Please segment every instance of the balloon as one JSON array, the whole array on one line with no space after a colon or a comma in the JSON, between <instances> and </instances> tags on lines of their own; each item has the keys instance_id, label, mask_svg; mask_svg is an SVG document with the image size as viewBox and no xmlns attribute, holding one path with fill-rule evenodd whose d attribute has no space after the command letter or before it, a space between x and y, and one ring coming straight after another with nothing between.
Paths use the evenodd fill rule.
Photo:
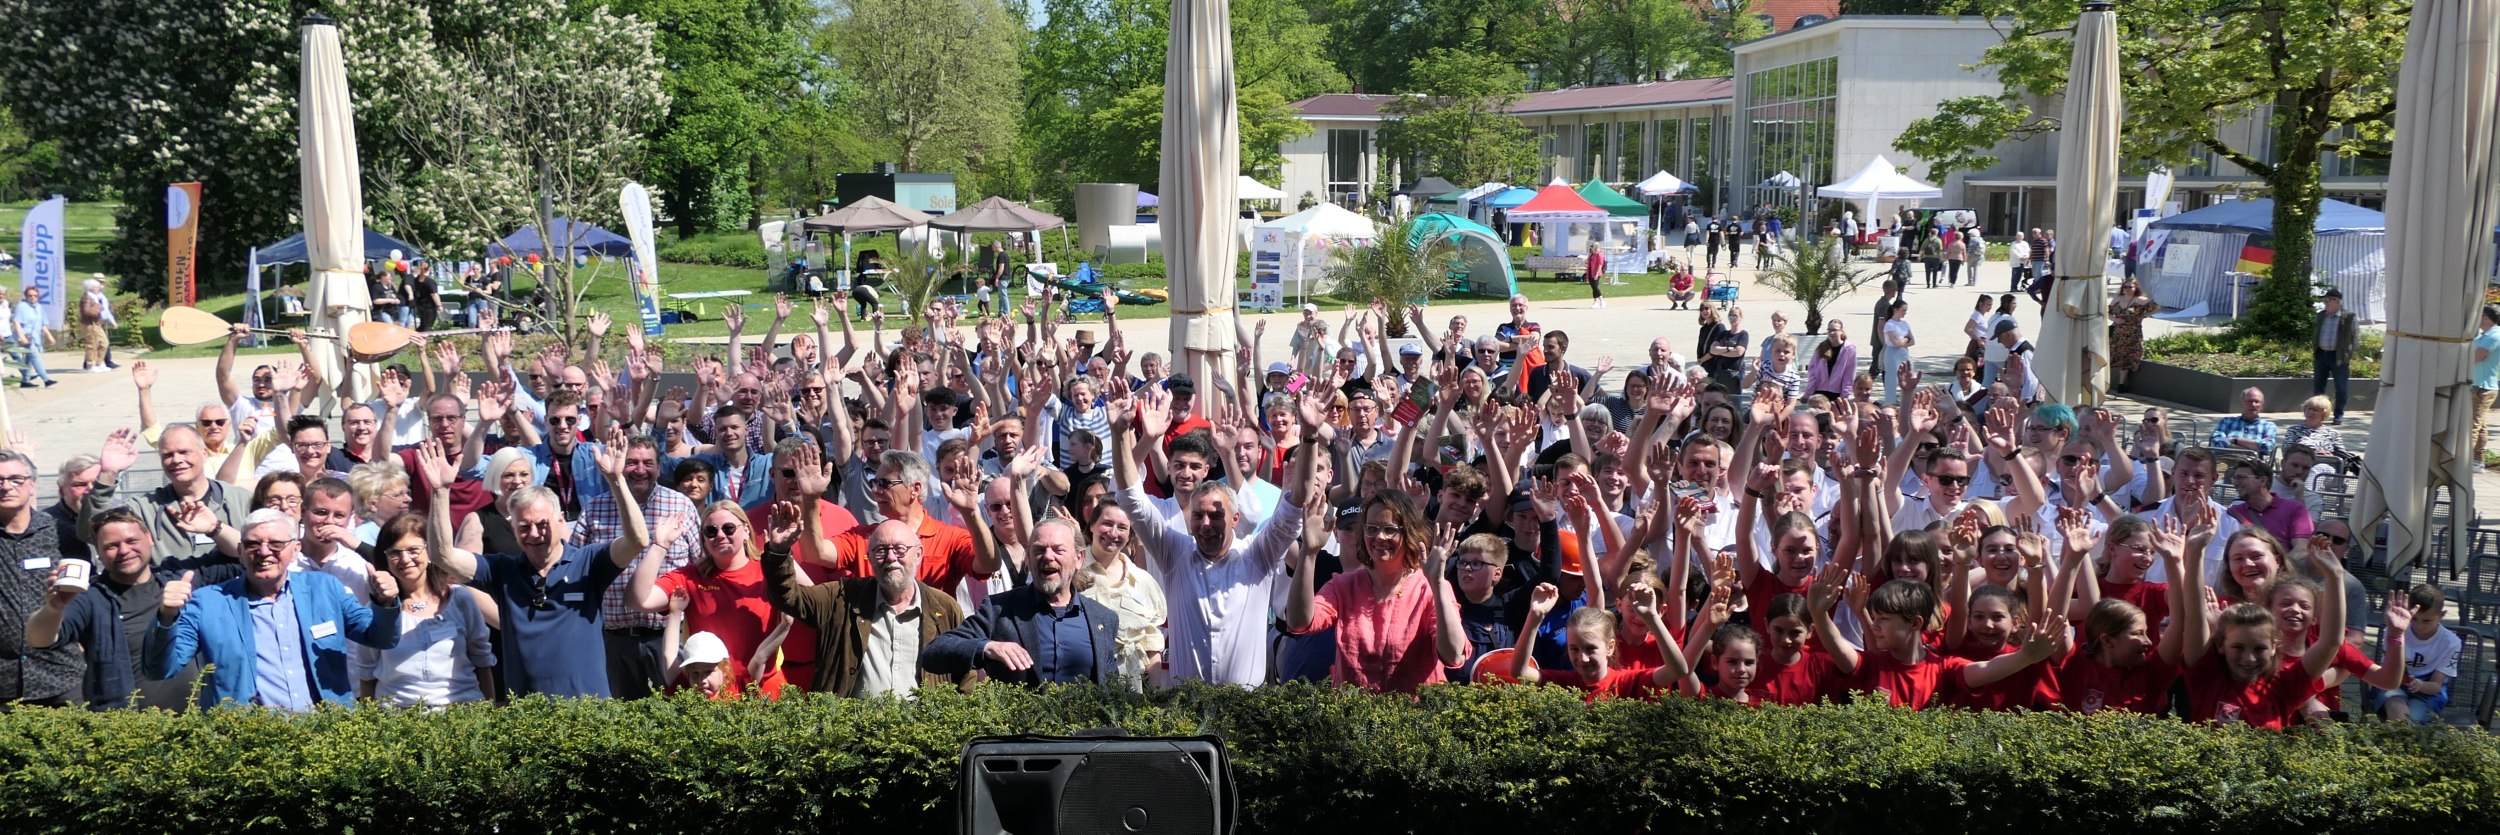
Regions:
<instances>
[{"instance_id":1,"label":"balloon","mask_svg":"<svg viewBox=\"0 0 2500 835\"><path fill-rule=\"evenodd\" d=\"M389 259L395 263L404 256L402 250L394 248L389 251Z\"/></svg>"},{"instance_id":2,"label":"balloon","mask_svg":"<svg viewBox=\"0 0 2500 835\"><path fill-rule=\"evenodd\" d=\"M541 261L537 253L531 253L526 256L527 263L531 265L536 265Z\"/></svg>"}]
</instances>

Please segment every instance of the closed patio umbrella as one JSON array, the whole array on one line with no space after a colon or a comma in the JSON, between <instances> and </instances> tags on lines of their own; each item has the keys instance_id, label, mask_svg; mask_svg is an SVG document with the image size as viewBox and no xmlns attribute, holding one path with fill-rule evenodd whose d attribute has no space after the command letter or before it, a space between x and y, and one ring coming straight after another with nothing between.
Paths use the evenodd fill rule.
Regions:
<instances>
[{"instance_id":1,"label":"closed patio umbrella","mask_svg":"<svg viewBox=\"0 0 2500 835\"><path fill-rule=\"evenodd\" d=\"M2395 576L2424 555L2430 538L2432 492L2442 482L2455 488L2451 550L2465 549L2464 520L2473 517L2470 352L2487 273L2500 175L2494 164L2495 87L2500 87L2500 0L2424 0L2414 6L2398 86L2387 210L2390 231L2386 247L2391 317L2382 359L2381 382L2353 525L2365 537L2383 512L2388 518L2388 573Z\"/></svg>"},{"instance_id":2,"label":"closed patio umbrella","mask_svg":"<svg viewBox=\"0 0 2500 835\"><path fill-rule=\"evenodd\" d=\"M364 274L364 211L351 99L336 22L317 13L303 19L299 89L299 142L301 209L311 280L311 328L340 334L369 319L371 300ZM362 400L369 381L346 359L344 340L326 340L311 353L324 382L314 405L316 414L332 414L338 406L335 382L348 381L347 397Z\"/></svg>"},{"instance_id":3,"label":"closed patio umbrella","mask_svg":"<svg viewBox=\"0 0 2500 835\"><path fill-rule=\"evenodd\" d=\"M1228 0L1174 0L1170 7L1160 169L1160 220L1170 281L1171 343L1179 367L1203 380L1219 380L1227 366L1221 357L1237 347L1235 309L1238 196L1248 178L1240 173L1238 113Z\"/></svg>"},{"instance_id":4,"label":"closed patio umbrella","mask_svg":"<svg viewBox=\"0 0 2500 835\"><path fill-rule=\"evenodd\" d=\"M2059 145L2057 211L2059 237L2076 245L2057 248L2054 290L2035 355L2040 366L2034 370L2045 398L2072 406L2096 406L2106 403L2109 359L2105 298L2106 249L2090 243L2103 241L2115 213L2120 109L2115 12L2108 1L2086 4L2077 22Z\"/></svg>"}]
</instances>

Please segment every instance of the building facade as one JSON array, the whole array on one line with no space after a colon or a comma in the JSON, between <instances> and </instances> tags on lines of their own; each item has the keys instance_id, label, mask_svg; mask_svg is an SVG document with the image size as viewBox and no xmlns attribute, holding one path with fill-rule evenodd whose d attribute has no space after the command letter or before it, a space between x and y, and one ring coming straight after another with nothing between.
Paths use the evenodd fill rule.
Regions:
<instances>
[{"instance_id":1,"label":"building facade","mask_svg":"<svg viewBox=\"0 0 2500 835\"><path fill-rule=\"evenodd\" d=\"M1769 206L1793 209L1812 201L1811 188L1849 177L1881 155L1945 193L1924 206L1972 210L1991 235L2054 225L2057 136L2053 133L2009 141L1994 151L2001 161L1987 170L1955 173L1938 181L1924 162L1892 146L1911 121L1932 115L1949 98L1998 95L2004 89L1990 70L1970 68L2001 38L2006 21L1922 16L1849 16L1804 25L1734 47L1734 76L1558 90L1529 94L1511 109L1534 133L1542 168L1533 179L1602 180L1623 186L1662 169L1696 185L1693 204L1724 212ZM1331 94L1296 103L1314 132L1284 145L1284 189L1296 199L1332 199L1351 206L1386 172L1391 179L1412 179L1405 165L1380 166L1376 136L1387 95ZM2251 190L2261 183L2234 164L2209 156L2177 174L2171 199L2192 210ZM2328 196L2375 208L2383 204L2387 177L2385 161L2326 159ZM2269 160L2273 157L2263 115L2224 126L2223 140ZM2142 204L2142 176L2122 176L2119 206L2129 210ZM2054 114L2058 104L2049 100L2034 107Z\"/></svg>"}]
</instances>

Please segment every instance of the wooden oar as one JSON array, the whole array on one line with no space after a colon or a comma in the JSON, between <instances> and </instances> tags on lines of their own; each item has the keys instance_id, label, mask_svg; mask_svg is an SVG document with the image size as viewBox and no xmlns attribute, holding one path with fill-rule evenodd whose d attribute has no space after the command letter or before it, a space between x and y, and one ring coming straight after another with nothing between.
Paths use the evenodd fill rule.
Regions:
<instances>
[{"instance_id":1,"label":"wooden oar","mask_svg":"<svg viewBox=\"0 0 2500 835\"><path fill-rule=\"evenodd\" d=\"M172 307L164 310L160 319L159 336L167 344L175 346L199 345L224 339L234 330L232 325L214 314L192 307ZM279 335L291 335L291 331L282 329L252 328L251 333ZM306 338L335 339L336 335L320 332L306 332Z\"/></svg>"},{"instance_id":2,"label":"wooden oar","mask_svg":"<svg viewBox=\"0 0 2500 835\"><path fill-rule=\"evenodd\" d=\"M358 362L375 363L386 361L420 341L433 338L505 331L511 330L504 327L431 331L423 333L389 322L370 321L357 324L348 329L346 345L351 358Z\"/></svg>"}]
</instances>

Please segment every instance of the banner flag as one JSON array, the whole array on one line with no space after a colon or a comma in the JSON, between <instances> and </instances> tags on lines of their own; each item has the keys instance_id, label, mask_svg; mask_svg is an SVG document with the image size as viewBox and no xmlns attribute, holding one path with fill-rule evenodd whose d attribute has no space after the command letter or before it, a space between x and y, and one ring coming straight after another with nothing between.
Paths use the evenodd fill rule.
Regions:
<instances>
[{"instance_id":1,"label":"banner flag","mask_svg":"<svg viewBox=\"0 0 2500 835\"><path fill-rule=\"evenodd\" d=\"M56 196L31 208L23 219L19 249L24 285L38 291L43 312L52 328L63 328L68 295L72 288L68 282L65 261L65 198Z\"/></svg>"},{"instance_id":2,"label":"banner flag","mask_svg":"<svg viewBox=\"0 0 2500 835\"><path fill-rule=\"evenodd\" d=\"M184 182L170 185L167 190L167 220L169 256L167 279L167 306L192 306L196 304L196 255L198 210L201 198L201 182Z\"/></svg>"},{"instance_id":3,"label":"banner flag","mask_svg":"<svg viewBox=\"0 0 2500 835\"><path fill-rule=\"evenodd\" d=\"M649 336L661 336L662 330L658 304L658 285L655 235L652 204L647 190L642 184L630 182L624 185L620 195L622 209L633 251L633 282L640 308L644 333Z\"/></svg>"}]
</instances>

